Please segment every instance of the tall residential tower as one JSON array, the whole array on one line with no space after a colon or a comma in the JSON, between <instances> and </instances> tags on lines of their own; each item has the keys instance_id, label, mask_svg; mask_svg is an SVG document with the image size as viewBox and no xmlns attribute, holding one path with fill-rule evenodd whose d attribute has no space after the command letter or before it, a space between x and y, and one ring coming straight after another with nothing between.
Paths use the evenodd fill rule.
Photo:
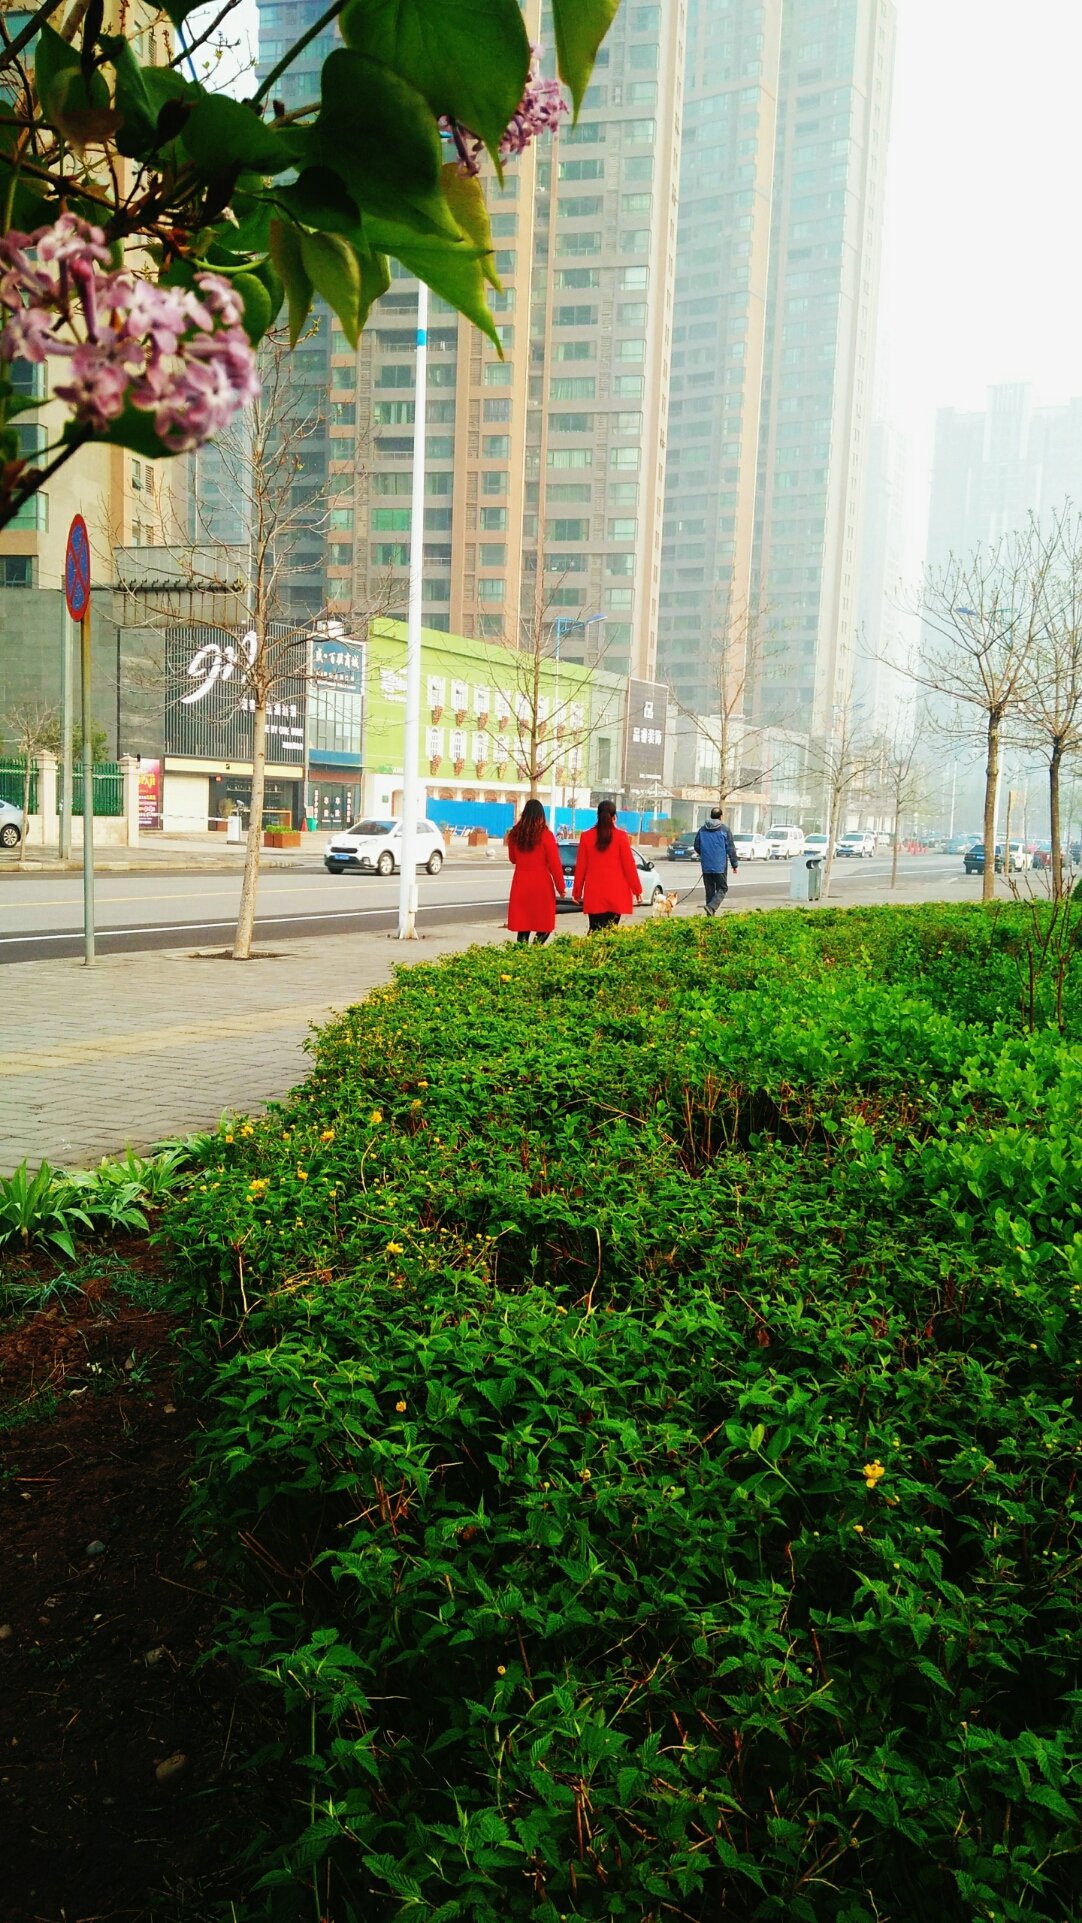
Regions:
<instances>
[{"instance_id":1,"label":"tall residential tower","mask_svg":"<svg viewBox=\"0 0 1082 1923\"><path fill-rule=\"evenodd\" d=\"M827 734L835 704L848 685L856 629L861 507L873 393L872 378L894 27L894 0L689 0L659 662L684 706L705 713L717 711L719 681L752 638L747 708L762 719Z\"/></svg>"}]
</instances>

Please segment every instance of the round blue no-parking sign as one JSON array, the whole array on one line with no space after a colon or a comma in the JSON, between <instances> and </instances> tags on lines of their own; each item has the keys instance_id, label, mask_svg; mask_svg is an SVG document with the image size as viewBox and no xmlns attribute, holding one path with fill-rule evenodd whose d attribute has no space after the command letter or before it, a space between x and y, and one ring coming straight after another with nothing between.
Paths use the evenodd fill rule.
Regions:
<instances>
[{"instance_id":1,"label":"round blue no-parking sign","mask_svg":"<svg viewBox=\"0 0 1082 1923\"><path fill-rule=\"evenodd\" d=\"M76 515L71 524L68 535L65 558L64 583L67 608L73 621L80 623L86 613L90 597L90 554L87 528L82 515Z\"/></svg>"}]
</instances>

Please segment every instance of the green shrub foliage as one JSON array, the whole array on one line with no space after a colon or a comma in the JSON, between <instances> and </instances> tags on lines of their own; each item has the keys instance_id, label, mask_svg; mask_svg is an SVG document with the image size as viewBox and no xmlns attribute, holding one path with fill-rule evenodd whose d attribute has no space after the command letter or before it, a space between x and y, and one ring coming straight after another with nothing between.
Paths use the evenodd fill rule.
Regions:
<instances>
[{"instance_id":1,"label":"green shrub foliage","mask_svg":"<svg viewBox=\"0 0 1082 1923\"><path fill-rule=\"evenodd\" d=\"M1076 1916L1081 1804L1079 1385L1082 1374L1082 1051L1076 1037L1019 1021L1028 914L918 907L671 923L536 951L489 950L409 970L315 1038L311 1077L284 1108L221 1134L169 1224L181 1285L197 1305L190 1368L208 1395L196 1504L201 1529L243 1597L224 1638L232 1657L278 1695L298 1794L280 1835L255 1839L251 1916L326 1915L337 1923L712 1919L863 1923Z\"/></svg>"}]
</instances>

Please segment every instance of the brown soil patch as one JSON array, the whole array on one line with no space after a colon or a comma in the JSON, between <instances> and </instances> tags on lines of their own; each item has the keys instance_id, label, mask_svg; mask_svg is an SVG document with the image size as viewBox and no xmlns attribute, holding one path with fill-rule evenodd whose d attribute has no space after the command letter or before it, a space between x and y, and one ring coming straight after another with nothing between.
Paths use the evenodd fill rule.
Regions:
<instances>
[{"instance_id":1,"label":"brown soil patch","mask_svg":"<svg viewBox=\"0 0 1082 1923\"><path fill-rule=\"evenodd\" d=\"M244 1772L246 1759L273 1735L225 1665L198 1661L213 1640L219 1613L211 1569L183 1521L195 1415L177 1397L172 1319L152 1304L157 1268L144 1244L113 1245L125 1264L85 1276L85 1293L68 1292L36 1312L0 1323L0 1917L6 1923L169 1923L220 1915L227 1897L239 1895L229 1864L263 1824L268 1785ZM55 1275L52 1263L37 1263L37 1280Z\"/></svg>"}]
</instances>

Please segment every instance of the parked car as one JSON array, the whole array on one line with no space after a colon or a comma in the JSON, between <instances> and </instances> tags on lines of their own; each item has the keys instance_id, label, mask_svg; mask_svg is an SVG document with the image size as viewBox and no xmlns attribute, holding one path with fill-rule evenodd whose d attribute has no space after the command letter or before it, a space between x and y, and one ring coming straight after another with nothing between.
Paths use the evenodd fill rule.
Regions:
<instances>
[{"instance_id":1,"label":"parked car","mask_svg":"<svg viewBox=\"0 0 1082 1923\"><path fill-rule=\"evenodd\" d=\"M964 855L964 872L968 874L984 874L986 863L986 854L983 842L977 842ZM1020 844L1011 843L1011 869L1017 871L1027 865L1028 857ZM1004 854L1003 845L996 843L994 857L995 873L1004 873Z\"/></svg>"},{"instance_id":2,"label":"parked car","mask_svg":"<svg viewBox=\"0 0 1082 1923\"><path fill-rule=\"evenodd\" d=\"M960 854L964 855L980 839L971 833L959 835L954 835L947 840L944 852L954 855Z\"/></svg>"},{"instance_id":3,"label":"parked car","mask_svg":"<svg viewBox=\"0 0 1082 1923\"><path fill-rule=\"evenodd\" d=\"M330 874L342 874L348 867L388 876L400 869L402 826L400 821L382 819L364 819L335 834L324 855L324 865ZM444 863L444 843L438 827L428 819L416 824L416 865L432 875L438 874Z\"/></svg>"},{"instance_id":4,"label":"parked car","mask_svg":"<svg viewBox=\"0 0 1082 1923\"><path fill-rule=\"evenodd\" d=\"M1032 858L1029 850L1024 842L1012 840L1009 845L1010 850L1009 869L1013 872L1019 872L1028 869L1032 864Z\"/></svg>"},{"instance_id":5,"label":"parked car","mask_svg":"<svg viewBox=\"0 0 1082 1923\"><path fill-rule=\"evenodd\" d=\"M9 802L0 799L0 847L11 848L17 847L23 835L23 814L21 809Z\"/></svg>"},{"instance_id":6,"label":"parked car","mask_svg":"<svg viewBox=\"0 0 1082 1923\"><path fill-rule=\"evenodd\" d=\"M789 824L770 826L767 831L768 856L772 859L790 859L803 853L804 833L800 827Z\"/></svg>"},{"instance_id":7,"label":"parked car","mask_svg":"<svg viewBox=\"0 0 1082 1923\"><path fill-rule=\"evenodd\" d=\"M807 856L813 856L825 859L829 843L829 837L824 833L810 833L804 837L803 854Z\"/></svg>"},{"instance_id":8,"label":"parked car","mask_svg":"<svg viewBox=\"0 0 1082 1923\"><path fill-rule=\"evenodd\" d=\"M838 856L857 857L873 856L875 852L875 834L869 831L858 831L838 837L835 851Z\"/></svg>"},{"instance_id":9,"label":"parked car","mask_svg":"<svg viewBox=\"0 0 1082 1923\"><path fill-rule=\"evenodd\" d=\"M755 832L734 832L733 839L738 861L766 859L769 857L769 848L766 834Z\"/></svg>"},{"instance_id":10,"label":"parked car","mask_svg":"<svg viewBox=\"0 0 1082 1923\"><path fill-rule=\"evenodd\" d=\"M694 845L695 831L688 831L676 835L669 844L667 851L667 858L671 860L697 860Z\"/></svg>"},{"instance_id":11,"label":"parked car","mask_svg":"<svg viewBox=\"0 0 1082 1923\"><path fill-rule=\"evenodd\" d=\"M666 894L667 890L652 860L634 845L632 850L642 886L642 896L638 905L649 908ZM578 842L561 844L559 853L568 895L562 900L557 899L557 909L579 911L577 905L570 898L578 852Z\"/></svg>"}]
</instances>

